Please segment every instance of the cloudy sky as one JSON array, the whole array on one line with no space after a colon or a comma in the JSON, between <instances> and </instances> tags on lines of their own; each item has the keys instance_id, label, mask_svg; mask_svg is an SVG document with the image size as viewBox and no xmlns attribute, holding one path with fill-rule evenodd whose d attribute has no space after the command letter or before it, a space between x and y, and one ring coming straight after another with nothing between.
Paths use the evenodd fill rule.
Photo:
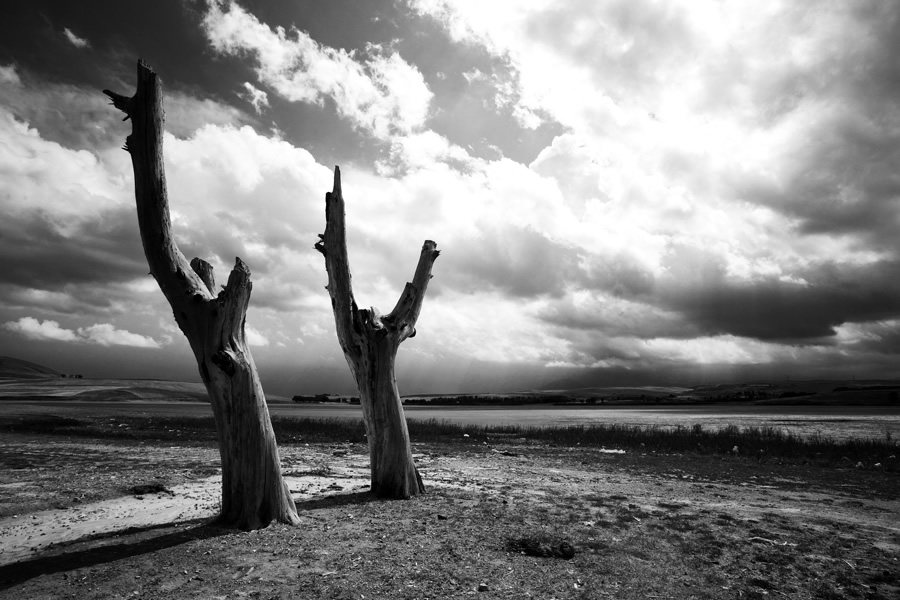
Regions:
<instances>
[{"instance_id":1,"label":"cloudy sky","mask_svg":"<svg viewBox=\"0 0 900 600\"><path fill-rule=\"evenodd\" d=\"M144 261L136 224L130 157L119 148L131 129L100 91L106 88L131 96L139 56L160 73L166 94L165 156L174 227L183 253L207 259L223 281L237 255L250 265L254 287L247 328L265 388L272 393L352 392L352 383L334 333L323 259L312 247L324 225L324 200L336 164L342 169L355 293L360 304L390 310L413 271L423 239L434 239L441 251L415 337L402 345L398 359L401 392L447 392L622 384L692 384L735 379L899 376L900 363L900 3L875 0L800 2L597 0L379 0L375 1L175 0L134 2L34 0L3 3L0 20L0 353L91 376L153 377L198 380L195 363Z\"/></svg>"}]
</instances>

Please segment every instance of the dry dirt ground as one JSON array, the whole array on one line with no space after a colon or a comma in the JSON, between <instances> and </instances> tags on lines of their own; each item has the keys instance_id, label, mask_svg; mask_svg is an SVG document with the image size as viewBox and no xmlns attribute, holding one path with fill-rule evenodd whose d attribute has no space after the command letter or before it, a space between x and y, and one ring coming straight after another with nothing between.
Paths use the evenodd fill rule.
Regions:
<instances>
[{"instance_id":1,"label":"dry dirt ground","mask_svg":"<svg viewBox=\"0 0 900 600\"><path fill-rule=\"evenodd\" d=\"M303 522L298 528L276 524L255 533L221 529L212 520L218 504L218 453L215 447L83 440L10 434L0 439L0 598L261 599L318 598L356 599L523 598L900 598L900 485L895 474L844 467L785 465L739 457L662 456L534 446L515 439L466 440L458 444L420 444L413 448L429 494L409 501L379 501L367 495L368 466L364 445L347 443L281 446L283 465Z\"/></svg>"}]
</instances>

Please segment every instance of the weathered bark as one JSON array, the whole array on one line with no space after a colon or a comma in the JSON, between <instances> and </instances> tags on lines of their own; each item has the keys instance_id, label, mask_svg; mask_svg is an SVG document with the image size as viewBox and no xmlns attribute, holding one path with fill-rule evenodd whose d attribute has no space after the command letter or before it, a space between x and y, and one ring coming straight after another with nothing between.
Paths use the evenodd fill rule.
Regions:
<instances>
[{"instance_id":1,"label":"weathered bark","mask_svg":"<svg viewBox=\"0 0 900 600\"><path fill-rule=\"evenodd\" d=\"M136 94L129 98L104 89L113 102L132 122L132 131L123 147L131 156L134 170L136 205L143 248L152 274L172 307L176 321L188 339L210 398L217 429L222 468L222 493L221 522L244 529L259 529L276 520L292 524L299 523L295 505L282 476L276 443L263 391L245 336L245 318L251 292L250 271L239 257L223 290L216 295L213 268L203 260L195 258L189 264L175 243L170 219L163 159L162 139L164 128L163 96L159 77L141 60L137 69L138 81Z\"/></svg>"},{"instance_id":2,"label":"weathered bark","mask_svg":"<svg viewBox=\"0 0 900 600\"><path fill-rule=\"evenodd\" d=\"M346 243L345 212L339 170L336 166L333 191L326 194L326 230L314 247L324 255L329 282L327 288L331 297L338 339L358 387L369 445L372 492L380 497L407 498L424 493L425 487L413 461L407 427L395 377L395 359L400 343L416 334L415 325L421 309L434 261L439 254L434 241L425 240L413 280L408 283L391 313L383 316L374 308L359 310L353 296Z\"/></svg>"}]
</instances>

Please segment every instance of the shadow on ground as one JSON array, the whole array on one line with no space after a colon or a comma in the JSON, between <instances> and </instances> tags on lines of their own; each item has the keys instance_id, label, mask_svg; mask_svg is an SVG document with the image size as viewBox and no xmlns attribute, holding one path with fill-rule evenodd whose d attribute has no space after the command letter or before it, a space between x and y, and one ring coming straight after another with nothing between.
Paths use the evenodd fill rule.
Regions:
<instances>
[{"instance_id":1,"label":"shadow on ground","mask_svg":"<svg viewBox=\"0 0 900 600\"><path fill-rule=\"evenodd\" d=\"M4 590L39 576L99 565L117 560L141 555L176 546L196 540L207 539L233 534L236 530L223 527L212 521L205 519L186 522L177 531L154 536L151 532L161 529L172 529L172 524L159 525L142 528L130 528L126 530L89 538L93 542L125 536L132 536L142 538L135 541L107 544L86 549L48 555L7 565L0 567L0 590ZM72 543L77 544L86 541L82 539Z\"/></svg>"},{"instance_id":2,"label":"shadow on ground","mask_svg":"<svg viewBox=\"0 0 900 600\"><path fill-rule=\"evenodd\" d=\"M198 519L181 524L176 531L154 535L158 530L172 530L175 526L171 523L142 527L135 527L69 542L65 546L78 546L90 541L92 548L61 551L61 545L40 557L0 566L0 590L4 590L39 576L74 570L150 553L173 547L196 540L208 539L233 534L240 531L219 525L215 520ZM334 495L296 502L298 513L323 509L364 504L380 500L369 491L356 493ZM115 543L114 539L126 537L131 541Z\"/></svg>"},{"instance_id":3,"label":"shadow on ground","mask_svg":"<svg viewBox=\"0 0 900 600\"><path fill-rule=\"evenodd\" d=\"M296 506L298 513L321 509L355 505L370 503L379 501L381 500L370 492L366 491L347 494L339 494L305 500L296 502Z\"/></svg>"}]
</instances>

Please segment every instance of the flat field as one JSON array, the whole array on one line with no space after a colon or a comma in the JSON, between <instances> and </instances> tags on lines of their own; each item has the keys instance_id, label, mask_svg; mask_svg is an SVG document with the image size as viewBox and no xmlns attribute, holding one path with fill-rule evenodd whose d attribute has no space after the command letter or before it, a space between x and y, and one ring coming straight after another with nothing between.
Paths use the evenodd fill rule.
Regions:
<instances>
[{"instance_id":1,"label":"flat field","mask_svg":"<svg viewBox=\"0 0 900 600\"><path fill-rule=\"evenodd\" d=\"M380 501L369 496L367 447L351 427L306 425L310 430L281 436L282 465L303 522L298 528L276 524L256 533L222 529L214 523L219 493L218 451L197 416L180 414L187 403L144 405L151 417L130 410L141 403L2 403L0 420L0 598L269 598L771 598L900 598L900 487L894 442L882 440L874 460L829 460L767 452L673 452L656 448L656 435L622 446L582 442L554 443L499 429L446 427L441 435L414 436L414 453L429 493L409 501ZM68 427L79 435L60 435Z\"/></svg>"},{"instance_id":2,"label":"flat field","mask_svg":"<svg viewBox=\"0 0 900 600\"><path fill-rule=\"evenodd\" d=\"M435 420L464 425L542 427L613 425L668 428L701 426L713 429L734 425L740 427L771 427L801 436L823 436L838 440L876 438L900 439L900 406L765 406L733 404L668 407L573 407L538 404L525 406L499 407L446 407L409 406L404 408L408 419L423 421ZM92 415L114 417L123 415L204 417L212 414L208 403L191 401L148 401L106 402L48 399L40 401L26 400L20 401L0 398L0 415L23 414L42 414L64 416ZM335 404L307 404L273 403L268 406L271 415L289 418L337 419L361 420L360 406Z\"/></svg>"}]
</instances>

